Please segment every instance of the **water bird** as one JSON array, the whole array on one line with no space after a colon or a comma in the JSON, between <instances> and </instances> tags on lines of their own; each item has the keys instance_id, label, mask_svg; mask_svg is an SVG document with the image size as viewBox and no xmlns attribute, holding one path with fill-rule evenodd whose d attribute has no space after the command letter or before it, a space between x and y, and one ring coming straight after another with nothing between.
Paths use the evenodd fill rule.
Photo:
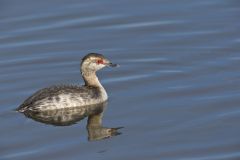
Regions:
<instances>
[{"instance_id":1,"label":"water bird","mask_svg":"<svg viewBox=\"0 0 240 160\"><path fill-rule=\"evenodd\" d=\"M119 65L113 64L106 58L102 54L94 53L89 53L82 59L80 67L82 77L85 83L83 86L73 85L57 85L48 87L40 90L35 93L24 101L16 110L20 112L33 111L42 111L59 109L84 106L98 104L107 101L108 97L107 93L97 77L96 72L107 66L110 67L115 67Z\"/></svg>"}]
</instances>

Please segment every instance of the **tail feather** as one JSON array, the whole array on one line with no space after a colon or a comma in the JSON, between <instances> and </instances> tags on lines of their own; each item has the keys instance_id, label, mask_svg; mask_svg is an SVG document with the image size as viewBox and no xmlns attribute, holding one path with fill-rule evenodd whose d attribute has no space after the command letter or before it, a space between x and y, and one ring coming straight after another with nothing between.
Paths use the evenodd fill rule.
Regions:
<instances>
[{"instance_id":1,"label":"tail feather","mask_svg":"<svg viewBox=\"0 0 240 160\"><path fill-rule=\"evenodd\" d=\"M15 110L21 113L25 112L26 111L28 107L26 106L21 105Z\"/></svg>"}]
</instances>

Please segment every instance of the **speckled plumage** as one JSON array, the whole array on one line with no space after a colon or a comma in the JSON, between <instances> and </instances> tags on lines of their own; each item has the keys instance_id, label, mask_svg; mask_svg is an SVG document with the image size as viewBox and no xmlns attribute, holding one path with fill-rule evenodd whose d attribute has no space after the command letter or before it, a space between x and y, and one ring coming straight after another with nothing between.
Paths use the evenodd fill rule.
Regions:
<instances>
[{"instance_id":1,"label":"speckled plumage","mask_svg":"<svg viewBox=\"0 0 240 160\"><path fill-rule=\"evenodd\" d=\"M82 61L81 66L81 71L85 84L84 86L70 85L59 85L53 86L39 90L27 99L21 104L17 110L20 112L24 112L28 110L33 111L41 111L59 109L66 108L77 107L96 104L101 103L107 100L108 98L107 94L104 88L99 81L96 75L96 72L106 66L111 64L109 60L105 59L103 55L92 53L85 56ZM104 64L98 64L100 58L101 62L104 62Z\"/></svg>"},{"instance_id":2,"label":"speckled plumage","mask_svg":"<svg viewBox=\"0 0 240 160\"><path fill-rule=\"evenodd\" d=\"M96 87L87 86L67 85L60 85L58 86L53 86L39 90L23 102L23 104L19 107L19 111L32 110L32 111L37 110L35 111L42 110L49 110L67 108L72 107L76 107L100 103L104 95L102 95L100 89Z\"/></svg>"}]
</instances>

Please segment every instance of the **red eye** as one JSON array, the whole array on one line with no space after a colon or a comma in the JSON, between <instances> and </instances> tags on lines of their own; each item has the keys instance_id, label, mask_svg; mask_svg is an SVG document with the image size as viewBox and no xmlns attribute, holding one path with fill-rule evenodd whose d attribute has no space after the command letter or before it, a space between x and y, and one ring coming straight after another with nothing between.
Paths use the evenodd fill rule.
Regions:
<instances>
[{"instance_id":1,"label":"red eye","mask_svg":"<svg viewBox=\"0 0 240 160\"><path fill-rule=\"evenodd\" d=\"M97 64L103 64L104 63L102 59L98 59L100 60L97 60Z\"/></svg>"}]
</instances>

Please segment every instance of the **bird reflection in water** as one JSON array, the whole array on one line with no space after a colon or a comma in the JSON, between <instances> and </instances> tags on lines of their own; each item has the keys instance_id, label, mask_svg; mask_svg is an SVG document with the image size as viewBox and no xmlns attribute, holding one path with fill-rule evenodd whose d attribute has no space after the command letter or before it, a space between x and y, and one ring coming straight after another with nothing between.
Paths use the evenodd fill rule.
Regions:
<instances>
[{"instance_id":1,"label":"bird reflection in water","mask_svg":"<svg viewBox=\"0 0 240 160\"><path fill-rule=\"evenodd\" d=\"M88 131L88 140L90 141L99 140L112 137L121 134L118 130L123 127L111 128L103 127L102 124L102 120L104 111L107 106L107 102L105 102L100 104L88 106L83 106L79 107L62 109L45 111L38 112L34 111L28 111L24 112L25 116L39 122L56 126L67 126L75 124L86 117L88 117L87 127L86 127Z\"/></svg>"}]
</instances>

